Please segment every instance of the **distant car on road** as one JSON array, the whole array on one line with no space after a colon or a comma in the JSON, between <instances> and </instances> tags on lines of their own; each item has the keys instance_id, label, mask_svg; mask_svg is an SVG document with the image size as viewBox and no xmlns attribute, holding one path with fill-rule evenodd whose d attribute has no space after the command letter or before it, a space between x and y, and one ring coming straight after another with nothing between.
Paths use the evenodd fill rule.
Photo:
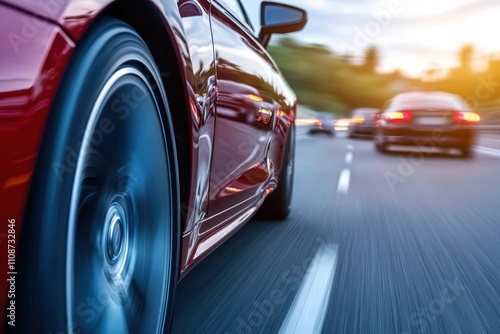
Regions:
<instances>
[{"instance_id":1,"label":"distant car on road","mask_svg":"<svg viewBox=\"0 0 500 334\"><path fill-rule=\"evenodd\" d=\"M377 114L379 113L379 109L371 108L360 108L352 110L351 117L348 133L348 137L351 138L362 136L365 137L372 137L374 133Z\"/></svg>"},{"instance_id":2,"label":"distant car on road","mask_svg":"<svg viewBox=\"0 0 500 334\"><path fill-rule=\"evenodd\" d=\"M470 106L460 97L453 94L441 92L415 92L411 93L401 93L386 103L378 121L375 135L376 149L381 152L385 152L390 145L418 146L424 148L456 148L460 150L463 157L469 157L475 140L476 131L474 125L480 121L480 116L474 112Z\"/></svg>"},{"instance_id":3,"label":"distant car on road","mask_svg":"<svg viewBox=\"0 0 500 334\"><path fill-rule=\"evenodd\" d=\"M331 136L335 136L335 124L334 115L330 113L326 112L317 112L311 123L309 131L310 134L325 133Z\"/></svg>"},{"instance_id":4,"label":"distant car on road","mask_svg":"<svg viewBox=\"0 0 500 334\"><path fill-rule=\"evenodd\" d=\"M346 118L339 118L341 119L336 119L334 122L336 131L347 131L349 128L350 123L350 119Z\"/></svg>"}]
</instances>

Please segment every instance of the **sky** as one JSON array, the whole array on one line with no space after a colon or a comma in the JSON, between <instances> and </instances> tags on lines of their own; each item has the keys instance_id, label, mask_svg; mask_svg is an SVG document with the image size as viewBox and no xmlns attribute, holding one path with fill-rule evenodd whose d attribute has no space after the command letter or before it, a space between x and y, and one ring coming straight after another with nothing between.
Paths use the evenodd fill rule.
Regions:
<instances>
[{"instance_id":1,"label":"sky","mask_svg":"<svg viewBox=\"0 0 500 334\"><path fill-rule=\"evenodd\" d=\"M324 44L333 51L343 54L347 52L357 60L361 60L368 46L373 45L378 47L380 54L380 71L386 72L398 69L407 75L414 77L421 77L424 71L432 68L444 70L458 66L458 51L466 44L473 44L476 50L475 65L476 69L482 69L491 55L500 56L500 0L312 0L308 1L292 0L275 0L275 2L291 4L307 10L309 20L304 30L291 36L305 43ZM259 13L261 0L242 0L257 31L260 24Z\"/></svg>"}]
</instances>

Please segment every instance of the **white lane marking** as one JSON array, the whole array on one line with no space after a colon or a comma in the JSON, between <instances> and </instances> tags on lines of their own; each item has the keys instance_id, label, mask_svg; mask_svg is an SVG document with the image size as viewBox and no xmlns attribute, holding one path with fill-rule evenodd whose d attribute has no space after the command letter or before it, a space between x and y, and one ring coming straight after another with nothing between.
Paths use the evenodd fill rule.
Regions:
<instances>
[{"instance_id":1,"label":"white lane marking","mask_svg":"<svg viewBox=\"0 0 500 334\"><path fill-rule=\"evenodd\" d=\"M353 145L349 144L348 143L347 147L349 150L353 150Z\"/></svg>"},{"instance_id":2,"label":"white lane marking","mask_svg":"<svg viewBox=\"0 0 500 334\"><path fill-rule=\"evenodd\" d=\"M347 164L351 164L351 163L353 159L353 153L351 152L347 152L345 158L345 163Z\"/></svg>"},{"instance_id":3,"label":"white lane marking","mask_svg":"<svg viewBox=\"0 0 500 334\"><path fill-rule=\"evenodd\" d=\"M297 135L296 137L296 141L300 141L312 138L312 137L306 134L300 134L302 135Z\"/></svg>"},{"instance_id":4,"label":"white lane marking","mask_svg":"<svg viewBox=\"0 0 500 334\"><path fill-rule=\"evenodd\" d=\"M340 175L338 183L337 192L340 193L344 193L344 194L348 192L350 179L350 170L348 169L343 169Z\"/></svg>"},{"instance_id":5,"label":"white lane marking","mask_svg":"<svg viewBox=\"0 0 500 334\"><path fill-rule=\"evenodd\" d=\"M500 157L500 150L486 147L478 146L477 145L474 149L478 152L483 154L492 155L490 156Z\"/></svg>"},{"instance_id":6,"label":"white lane marking","mask_svg":"<svg viewBox=\"0 0 500 334\"><path fill-rule=\"evenodd\" d=\"M312 334L321 333L332 289L338 258L338 244L329 244L321 247L316 253L300 286L296 296L279 332L281 334Z\"/></svg>"},{"instance_id":7,"label":"white lane marking","mask_svg":"<svg viewBox=\"0 0 500 334\"><path fill-rule=\"evenodd\" d=\"M485 141L496 142L500 142L500 139L496 139L484 138L480 138L480 141Z\"/></svg>"}]
</instances>

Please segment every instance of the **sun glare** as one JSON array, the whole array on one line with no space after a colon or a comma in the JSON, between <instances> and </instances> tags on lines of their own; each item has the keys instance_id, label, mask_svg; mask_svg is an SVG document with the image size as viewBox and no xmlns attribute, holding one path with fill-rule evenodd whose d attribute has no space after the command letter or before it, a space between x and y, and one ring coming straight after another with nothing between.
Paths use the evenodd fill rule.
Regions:
<instances>
[{"instance_id":1,"label":"sun glare","mask_svg":"<svg viewBox=\"0 0 500 334\"><path fill-rule=\"evenodd\" d=\"M458 66L458 52L464 45L469 44L473 45L476 52L473 61L474 68L481 70L485 68L491 56L498 56L500 52L500 45L496 41L495 35L500 29L500 3L488 6L471 6L471 1L452 1L436 2L431 5L426 3L431 1L423 1L423 4L417 4L413 7L416 12L411 12L412 18L407 17L410 23L406 25L402 22L394 36L394 31L389 27L384 39L393 43L405 36L412 48L396 51L387 49L385 53L386 58L380 68L384 71L390 71L398 68L413 76L420 76L422 72L432 67L443 70ZM406 9L403 14L409 14ZM471 7L464 7L466 3Z\"/></svg>"},{"instance_id":2,"label":"sun glare","mask_svg":"<svg viewBox=\"0 0 500 334\"><path fill-rule=\"evenodd\" d=\"M401 17L415 17L430 16L446 14L457 9L475 1L473 0L442 0L438 1L432 0L421 0L417 1L405 0L400 0L401 5L404 11L401 13Z\"/></svg>"}]
</instances>

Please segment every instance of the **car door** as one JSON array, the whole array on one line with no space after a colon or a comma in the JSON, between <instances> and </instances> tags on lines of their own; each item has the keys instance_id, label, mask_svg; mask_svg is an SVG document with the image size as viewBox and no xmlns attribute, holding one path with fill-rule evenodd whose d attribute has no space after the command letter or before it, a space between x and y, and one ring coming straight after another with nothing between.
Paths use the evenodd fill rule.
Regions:
<instances>
[{"instance_id":1,"label":"car door","mask_svg":"<svg viewBox=\"0 0 500 334\"><path fill-rule=\"evenodd\" d=\"M215 60L210 23L210 14L211 0L179 0L177 4L179 9L185 42L187 47L185 59L187 59L186 81L187 85L189 102L193 127L190 129L192 137L192 148L179 148L180 160L191 160L191 165L196 167L196 173L191 173L191 194L182 194L183 198L189 198L189 203L182 203L182 217L186 219L186 230L190 231L205 218L208 208L209 180L215 122L215 107L214 102L216 98L215 73ZM190 157L184 156L187 152L192 152ZM183 173L189 173L188 169L179 171Z\"/></svg>"},{"instance_id":2,"label":"car door","mask_svg":"<svg viewBox=\"0 0 500 334\"><path fill-rule=\"evenodd\" d=\"M238 206L248 204L259 197L273 172L272 161L267 157L275 124L278 100L282 99L276 91L276 78L279 74L273 62L254 34L247 20L246 15L241 9L239 0L215 0L212 5L211 20L216 61L216 78L218 95L216 105L216 120L210 182L209 201L209 217L222 212L229 216L238 211ZM203 224L201 233L207 232L225 219L216 219Z\"/></svg>"}]
</instances>

